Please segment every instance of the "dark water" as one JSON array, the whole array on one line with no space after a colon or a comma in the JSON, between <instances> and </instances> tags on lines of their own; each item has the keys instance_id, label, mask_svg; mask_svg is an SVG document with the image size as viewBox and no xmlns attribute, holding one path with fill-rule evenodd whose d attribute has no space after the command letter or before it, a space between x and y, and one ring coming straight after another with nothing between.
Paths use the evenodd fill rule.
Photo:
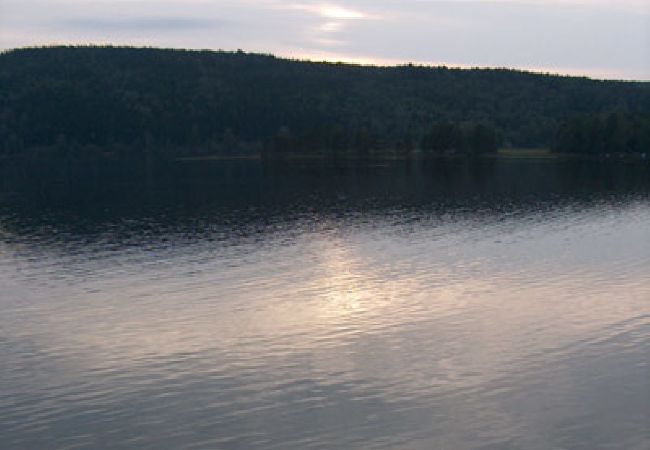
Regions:
<instances>
[{"instance_id":1,"label":"dark water","mask_svg":"<svg viewBox=\"0 0 650 450\"><path fill-rule=\"evenodd\" d=\"M176 164L170 167L100 166L14 169L4 172L0 206L0 449L15 449L513 449L540 450L650 449L650 167L579 162L486 161L480 163L426 162L369 167L279 167L250 162Z\"/></svg>"}]
</instances>

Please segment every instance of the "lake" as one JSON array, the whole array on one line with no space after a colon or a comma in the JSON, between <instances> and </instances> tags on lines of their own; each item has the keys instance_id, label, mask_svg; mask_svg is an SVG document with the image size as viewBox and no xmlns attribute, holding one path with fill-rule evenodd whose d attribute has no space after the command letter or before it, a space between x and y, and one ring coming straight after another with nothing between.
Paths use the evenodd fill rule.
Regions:
<instances>
[{"instance_id":1,"label":"lake","mask_svg":"<svg viewBox=\"0 0 650 450\"><path fill-rule=\"evenodd\" d=\"M650 446L650 166L558 160L497 160L417 161L359 165L265 164L256 161L188 162L168 164L38 166L5 171L0 197L0 449L320 449L647 450Z\"/></svg>"}]
</instances>

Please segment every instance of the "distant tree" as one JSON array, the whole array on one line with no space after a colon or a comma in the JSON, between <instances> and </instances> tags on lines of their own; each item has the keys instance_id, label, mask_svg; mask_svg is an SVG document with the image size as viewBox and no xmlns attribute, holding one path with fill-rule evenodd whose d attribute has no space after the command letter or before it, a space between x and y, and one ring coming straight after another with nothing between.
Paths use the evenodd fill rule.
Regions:
<instances>
[{"instance_id":1,"label":"distant tree","mask_svg":"<svg viewBox=\"0 0 650 450\"><path fill-rule=\"evenodd\" d=\"M226 128L222 135L221 142L224 153L232 155L232 154L236 154L239 146L239 143L237 138L234 134L230 128Z\"/></svg>"},{"instance_id":2,"label":"distant tree","mask_svg":"<svg viewBox=\"0 0 650 450\"><path fill-rule=\"evenodd\" d=\"M465 137L459 126L451 123L433 123L423 138L421 144L422 150L429 153L442 154L448 152L453 152L464 151L465 147Z\"/></svg>"},{"instance_id":3,"label":"distant tree","mask_svg":"<svg viewBox=\"0 0 650 450\"><path fill-rule=\"evenodd\" d=\"M279 154L286 154L290 152L295 150L295 139L293 135L287 126L282 126L278 131L274 139L274 151Z\"/></svg>"},{"instance_id":4,"label":"distant tree","mask_svg":"<svg viewBox=\"0 0 650 450\"><path fill-rule=\"evenodd\" d=\"M370 132L367 127L363 126L356 131L354 139L354 146L359 156L367 157L373 145L373 140Z\"/></svg>"},{"instance_id":5,"label":"distant tree","mask_svg":"<svg viewBox=\"0 0 650 450\"><path fill-rule=\"evenodd\" d=\"M497 138L494 130L484 125L479 124L472 127L469 132L468 143L469 151L474 154L489 153L497 151Z\"/></svg>"},{"instance_id":6,"label":"distant tree","mask_svg":"<svg viewBox=\"0 0 650 450\"><path fill-rule=\"evenodd\" d=\"M608 152L617 153L622 153L625 151L626 135L626 129L623 117L619 114L611 113L606 118L604 122L604 147Z\"/></svg>"},{"instance_id":7,"label":"distant tree","mask_svg":"<svg viewBox=\"0 0 650 450\"><path fill-rule=\"evenodd\" d=\"M618 154L627 153L647 153L650 142L650 121L648 116L631 116L620 113L610 113L605 116L595 115L587 115L577 116L566 122L560 126L556 135L555 149L561 152L594 155L608 153Z\"/></svg>"}]
</instances>

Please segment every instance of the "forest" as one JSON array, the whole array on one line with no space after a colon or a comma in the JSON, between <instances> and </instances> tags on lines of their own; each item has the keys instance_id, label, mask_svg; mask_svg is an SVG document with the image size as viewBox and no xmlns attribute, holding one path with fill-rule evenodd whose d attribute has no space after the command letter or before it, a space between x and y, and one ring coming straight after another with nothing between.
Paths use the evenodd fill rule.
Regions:
<instances>
[{"instance_id":1,"label":"forest","mask_svg":"<svg viewBox=\"0 0 650 450\"><path fill-rule=\"evenodd\" d=\"M171 50L147 48L85 46L28 48L7 51L0 54L0 158L10 158L17 155L58 157L103 154L122 156L153 154L163 157L316 154L371 156L385 151L407 155L415 151L434 155L491 153L500 148L548 148L557 152L590 155L650 152L650 82L605 81L502 69L462 69L413 65L383 67L282 59L269 55L240 52Z\"/></svg>"}]
</instances>

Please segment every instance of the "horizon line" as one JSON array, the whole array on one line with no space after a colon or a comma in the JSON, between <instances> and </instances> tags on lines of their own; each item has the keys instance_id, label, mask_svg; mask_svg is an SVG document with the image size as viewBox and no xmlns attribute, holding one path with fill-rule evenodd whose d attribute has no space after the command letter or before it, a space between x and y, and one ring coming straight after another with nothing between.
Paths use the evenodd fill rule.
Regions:
<instances>
[{"instance_id":1,"label":"horizon line","mask_svg":"<svg viewBox=\"0 0 650 450\"><path fill-rule=\"evenodd\" d=\"M343 55L296 53L291 51L274 53L255 50L189 47L170 47L151 45L137 45L102 43L52 43L50 44L27 45L18 47L0 49L0 54L27 49L70 48L103 48L157 50L195 52L230 53L235 54L239 53L271 57L296 62L336 64L361 67L390 68L405 67L434 68L444 68L452 70L504 70L535 75L552 76L567 78L580 78L595 81L604 81L628 83L650 83L650 79L628 78L621 78L591 75L578 69L555 69L544 67L525 67L474 65L468 64L411 60L409 61L381 58L347 56Z\"/></svg>"}]
</instances>

